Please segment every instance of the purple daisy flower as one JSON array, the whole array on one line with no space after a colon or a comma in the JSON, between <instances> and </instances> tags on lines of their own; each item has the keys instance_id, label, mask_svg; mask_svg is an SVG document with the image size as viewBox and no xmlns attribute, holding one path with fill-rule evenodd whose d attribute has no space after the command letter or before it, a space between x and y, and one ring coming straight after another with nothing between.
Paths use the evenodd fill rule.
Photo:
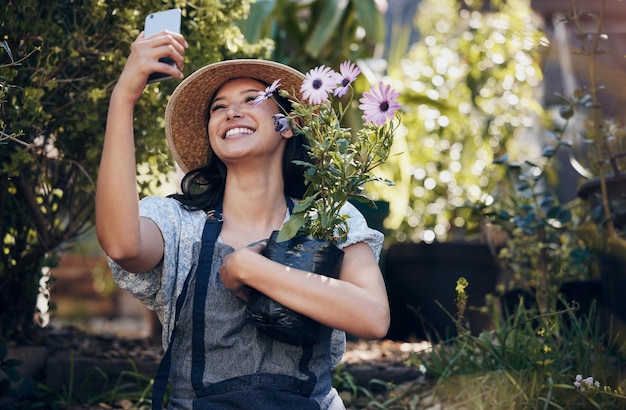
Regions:
<instances>
[{"instance_id":1,"label":"purple daisy flower","mask_svg":"<svg viewBox=\"0 0 626 410\"><path fill-rule=\"evenodd\" d=\"M272 97L273 93L278 87L280 83L280 79L278 79L273 82L270 86L266 87L264 91L259 91L257 96L254 101L253 106L254 107L255 107L267 99Z\"/></svg>"},{"instance_id":2,"label":"purple daisy flower","mask_svg":"<svg viewBox=\"0 0 626 410\"><path fill-rule=\"evenodd\" d=\"M354 82L360 73L360 69L353 63L349 61L344 61L340 66L340 75L337 76L339 85L337 87L334 91L334 95L340 98L346 94L348 90L350 85Z\"/></svg>"},{"instance_id":3,"label":"purple daisy flower","mask_svg":"<svg viewBox=\"0 0 626 410\"><path fill-rule=\"evenodd\" d=\"M322 65L309 71L306 75L300 90L304 99L309 101L310 104L317 105L324 101L328 101L328 95L335 87L337 83L337 74L329 68Z\"/></svg>"},{"instance_id":4,"label":"purple daisy flower","mask_svg":"<svg viewBox=\"0 0 626 410\"><path fill-rule=\"evenodd\" d=\"M275 131L278 132L282 132L286 131L289 127L289 119L283 114L278 113L280 114L274 114L273 116L275 127Z\"/></svg>"},{"instance_id":5,"label":"purple daisy flower","mask_svg":"<svg viewBox=\"0 0 626 410\"><path fill-rule=\"evenodd\" d=\"M392 119L395 111L399 109L401 105L395 99L400 96L398 92L392 89L389 85L385 86L382 82L378 82L378 88L372 86L369 91L363 93L363 97L359 100L360 104L359 107L364 113L365 122L372 122L377 126L383 125L388 119Z\"/></svg>"}]
</instances>

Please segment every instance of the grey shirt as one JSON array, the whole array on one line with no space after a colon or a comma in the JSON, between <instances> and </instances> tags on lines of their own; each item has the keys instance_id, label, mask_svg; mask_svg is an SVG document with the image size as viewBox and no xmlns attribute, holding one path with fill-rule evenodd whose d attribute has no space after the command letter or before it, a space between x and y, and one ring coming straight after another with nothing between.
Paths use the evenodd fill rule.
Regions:
<instances>
[{"instance_id":1,"label":"grey shirt","mask_svg":"<svg viewBox=\"0 0 626 410\"><path fill-rule=\"evenodd\" d=\"M235 250L218 239L214 253L207 299L205 340L206 346L206 365L204 379L205 384L218 382L231 377L259 372L280 373L305 379L297 367L302 348L278 342L261 333L253 326L244 321L245 303L235 296L221 283L217 271L224 257ZM155 310L163 326L162 344L167 349L174 324L176 299L181 292L186 278L190 274L194 275L201 246L202 233L206 216L203 211L187 211L174 199L155 197L145 197L140 204L140 215L154 221L160 229L165 243L164 257L160 264L151 271L139 274L127 272L110 259L109 263L114 277L119 287L126 289L150 309ZM315 347L310 369L317 375L317 384L312 396L320 403L322 409L344 409L343 405L332 385L330 372L339 362L345 350L345 333L324 327L321 342ZM172 365L171 376L174 392L169 408L191 408L191 400L195 397L190 382L190 330L183 325L191 322L191 305L186 303L181 311L176 340L172 350ZM340 249L358 242L367 242L378 259L381 250L383 237L381 233L368 227L364 218L354 206L347 203L341 212L348 215L349 233L346 241L338 245Z\"/></svg>"}]
</instances>

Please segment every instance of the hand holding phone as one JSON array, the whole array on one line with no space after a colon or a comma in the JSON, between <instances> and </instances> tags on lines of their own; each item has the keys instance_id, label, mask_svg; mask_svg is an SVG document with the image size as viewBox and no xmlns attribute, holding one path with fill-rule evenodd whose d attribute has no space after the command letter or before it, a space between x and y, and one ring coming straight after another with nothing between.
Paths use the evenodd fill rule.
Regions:
<instances>
[{"instance_id":1,"label":"hand holding phone","mask_svg":"<svg viewBox=\"0 0 626 410\"><path fill-rule=\"evenodd\" d=\"M149 14L145 19L144 36L146 38L150 36L166 30L176 33L180 33L181 19L181 9L171 9L163 11ZM162 73L157 72L150 74L147 83L151 83L171 78L172 76ZM174 60L168 57L158 59L160 61L175 66Z\"/></svg>"}]
</instances>

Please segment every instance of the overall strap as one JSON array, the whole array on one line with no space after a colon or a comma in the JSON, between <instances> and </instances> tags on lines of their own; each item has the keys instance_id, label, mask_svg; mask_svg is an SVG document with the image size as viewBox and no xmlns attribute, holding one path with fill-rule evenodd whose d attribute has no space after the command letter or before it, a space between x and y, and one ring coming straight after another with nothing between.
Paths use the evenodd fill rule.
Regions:
<instances>
[{"instance_id":1,"label":"overall strap","mask_svg":"<svg viewBox=\"0 0 626 410\"><path fill-rule=\"evenodd\" d=\"M193 275L189 274L186 279L182 290L176 301L174 326L172 330L168 347L159 365L155 378L152 395L152 410L161 410L163 406L163 401L168 381L171 368L171 351L175 339L177 326L181 310L188 291L190 279ZM215 212L207 217L203 231L203 236L202 240L203 244L196 272L206 258L203 259L203 254L210 252L209 263L212 262L213 249L220 232L223 219L221 213L221 202ZM211 248L205 251L205 244ZM199 278L197 278L196 283L198 282ZM192 338L192 345L194 341Z\"/></svg>"},{"instance_id":2,"label":"overall strap","mask_svg":"<svg viewBox=\"0 0 626 410\"><path fill-rule=\"evenodd\" d=\"M192 320L192 355L191 378L192 386L196 392L204 388L203 381L203 375L206 361L204 336L205 334L205 308L214 250L214 246L222 226L222 208L220 203L216 208L214 218L208 218L203 232L202 241L202 249L200 255L196 277L193 301Z\"/></svg>"}]
</instances>

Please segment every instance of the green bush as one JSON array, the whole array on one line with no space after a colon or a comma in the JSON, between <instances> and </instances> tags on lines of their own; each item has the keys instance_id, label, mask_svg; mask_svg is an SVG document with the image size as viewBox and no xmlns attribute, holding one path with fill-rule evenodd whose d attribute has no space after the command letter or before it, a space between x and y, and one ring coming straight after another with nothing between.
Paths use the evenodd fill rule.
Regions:
<instances>
[{"instance_id":1,"label":"green bush","mask_svg":"<svg viewBox=\"0 0 626 410\"><path fill-rule=\"evenodd\" d=\"M205 64L227 58L248 57L268 57L273 43L267 39L250 46L234 22L245 17L249 9L248 0L217 1L107 0L94 1L54 0L4 0L0 6L0 31L4 41L0 56L0 153L0 236L3 241L0 256L0 340L26 338L34 328L33 321L42 268L54 265L55 252L68 245L91 226L95 203L93 197L110 93L123 67L132 43L143 27L145 16L149 13L174 7L182 8L183 15L182 31L190 45L183 70L188 74ZM171 80L148 86L136 109L135 126L137 134L136 162L146 164L151 173L161 175L173 168L162 130L163 114L166 100L178 82ZM160 175L150 184L145 182L139 187L144 194L163 181Z\"/></svg>"}]
</instances>

